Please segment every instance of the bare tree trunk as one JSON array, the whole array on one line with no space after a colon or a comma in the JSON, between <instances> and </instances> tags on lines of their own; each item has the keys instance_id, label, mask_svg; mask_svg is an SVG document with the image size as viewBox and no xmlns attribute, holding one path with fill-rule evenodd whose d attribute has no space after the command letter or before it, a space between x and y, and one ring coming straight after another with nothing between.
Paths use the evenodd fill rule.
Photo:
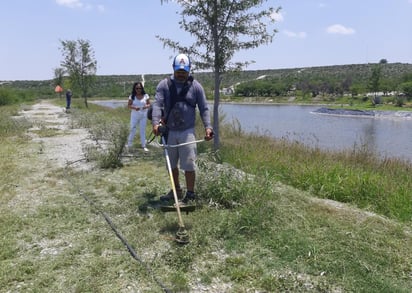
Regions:
<instances>
[{"instance_id":1,"label":"bare tree trunk","mask_svg":"<svg viewBox=\"0 0 412 293\"><path fill-rule=\"evenodd\" d=\"M215 69L214 94L213 118L213 122L214 140L214 150L218 150L220 146L219 123L219 114L220 94L220 90L219 92L220 84L220 75L219 70Z\"/></svg>"}]
</instances>

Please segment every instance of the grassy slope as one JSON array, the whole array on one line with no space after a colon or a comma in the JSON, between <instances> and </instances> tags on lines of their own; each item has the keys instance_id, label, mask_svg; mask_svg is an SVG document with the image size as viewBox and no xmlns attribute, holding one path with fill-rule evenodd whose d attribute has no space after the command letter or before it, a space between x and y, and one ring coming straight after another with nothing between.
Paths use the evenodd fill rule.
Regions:
<instances>
[{"instance_id":1,"label":"grassy slope","mask_svg":"<svg viewBox=\"0 0 412 293\"><path fill-rule=\"evenodd\" d=\"M320 84L325 77L328 80L332 79L340 83L348 79L354 82L367 85L376 63L369 63L367 64L356 64L324 66L301 68L276 69L258 70L246 70L227 73L222 80L221 87L226 88L236 84L254 80L262 76L278 79L277 78L298 80L301 78L305 80L318 79ZM122 98L127 97L134 82L142 79L140 74L135 75L110 75L104 76L100 75L96 76L96 83L92 94L96 97L104 97L106 96ZM55 86L53 80L31 81L24 80L10 82L10 87L20 90L28 90L38 96L56 97L54 90ZM386 80L393 80L400 81L404 75L410 74L412 68L412 64L404 63L390 63L382 65L382 82ZM213 97L214 79L212 72L194 72L194 77L201 82L204 87L209 98ZM166 72L162 74L145 74L145 87L149 94L153 95L158 82L170 74L170 72ZM330 97L329 102L334 101L338 97ZM310 102L308 98L300 102ZM262 98L256 98L260 101L264 101ZM274 97L270 99L278 99Z\"/></svg>"},{"instance_id":2,"label":"grassy slope","mask_svg":"<svg viewBox=\"0 0 412 293\"><path fill-rule=\"evenodd\" d=\"M198 189L203 205L196 212L183 216L190 238L190 245L177 246L172 239L178 226L175 213L164 214L153 208L151 202L168 189L169 183L160 149L153 148L151 153L136 159L125 158L123 167L111 170L97 169L91 172L82 172L69 169L56 169L38 153L41 146L27 139L24 128L14 129L15 135L4 135L0 147L1 159L1 190L0 221L1 248L0 283L2 292L162 292L162 286L175 291L240 292L260 291L275 292L409 292L412 287L412 244L411 221L401 222L363 211L353 207L316 199L312 194L283 184L269 172L263 172L251 177L202 159L198 176ZM101 212L108 216L135 251L141 262L134 260L103 218ZM238 161L247 160L247 154L238 155ZM94 207L87 204L84 195L94 202ZM121 118L127 124L127 113Z\"/></svg>"}]
</instances>

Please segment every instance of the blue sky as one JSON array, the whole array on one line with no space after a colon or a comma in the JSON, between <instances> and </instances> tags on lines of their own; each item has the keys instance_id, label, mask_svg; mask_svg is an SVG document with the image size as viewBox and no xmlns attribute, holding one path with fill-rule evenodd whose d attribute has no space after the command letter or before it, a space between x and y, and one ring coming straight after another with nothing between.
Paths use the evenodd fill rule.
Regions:
<instances>
[{"instance_id":1,"label":"blue sky","mask_svg":"<svg viewBox=\"0 0 412 293\"><path fill-rule=\"evenodd\" d=\"M126 74L154 74L171 72L171 57L176 54L154 37L158 35L180 41L186 45L191 44L190 36L179 28L179 6L173 3L161 4L159 0L3 0L0 3L0 27L1 34L0 57L0 80L42 80L54 78L54 68L59 67L62 59L59 40L76 40L80 38L89 40L95 52L95 56L98 63L97 75ZM412 0L270 0L271 6L282 7L280 14L276 16L277 22L274 27L279 31L271 44L262 46L256 49L238 52L233 61L256 61L247 70L290 68L317 66L367 63L375 63L382 59L386 59L390 62L412 63Z\"/></svg>"}]
</instances>

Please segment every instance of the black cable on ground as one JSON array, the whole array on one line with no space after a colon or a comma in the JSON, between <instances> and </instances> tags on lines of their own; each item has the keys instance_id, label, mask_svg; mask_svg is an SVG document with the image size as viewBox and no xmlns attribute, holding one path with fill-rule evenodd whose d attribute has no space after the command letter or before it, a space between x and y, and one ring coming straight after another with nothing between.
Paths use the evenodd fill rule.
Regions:
<instances>
[{"instance_id":1,"label":"black cable on ground","mask_svg":"<svg viewBox=\"0 0 412 293\"><path fill-rule=\"evenodd\" d=\"M155 282L163 291L167 293L173 292L165 286L155 275L153 270L142 260L138 256L131 245L127 241L122 235L110 218L110 217L99 208L94 201L90 199L87 195L83 193L77 184L72 180L70 176L65 176L68 180L75 188L80 196L82 196L89 204L92 207L104 218L111 228L116 235L126 247L133 258L137 261L143 266L147 273L147 274L151 276ZM77 160L73 162L68 162L64 170L67 175L68 167L73 164L87 159L85 158L83 159Z\"/></svg>"}]
</instances>

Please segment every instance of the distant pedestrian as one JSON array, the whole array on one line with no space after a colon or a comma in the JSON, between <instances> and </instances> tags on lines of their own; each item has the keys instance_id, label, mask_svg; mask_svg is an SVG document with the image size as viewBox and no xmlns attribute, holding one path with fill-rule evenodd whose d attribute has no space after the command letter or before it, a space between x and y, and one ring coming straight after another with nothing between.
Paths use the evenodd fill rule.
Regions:
<instances>
[{"instance_id":1,"label":"distant pedestrian","mask_svg":"<svg viewBox=\"0 0 412 293\"><path fill-rule=\"evenodd\" d=\"M70 109L71 104L72 92L69 88L66 92L66 111Z\"/></svg>"},{"instance_id":2,"label":"distant pedestrian","mask_svg":"<svg viewBox=\"0 0 412 293\"><path fill-rule=\"evenodd\" d=\"M130 148L132 147L134 138L136 134L137 128L137 124L139 124L140 132L140 138L141 146L145 152L149 151L146 147L146 135L147 113L148 109L150 106L149 95L145 91L142 82L136 82L133 86L131 94L128 99L128 108L131 109L130 124L130 133L128 139L127 147Z\"/></svg>"}]
</instances>

